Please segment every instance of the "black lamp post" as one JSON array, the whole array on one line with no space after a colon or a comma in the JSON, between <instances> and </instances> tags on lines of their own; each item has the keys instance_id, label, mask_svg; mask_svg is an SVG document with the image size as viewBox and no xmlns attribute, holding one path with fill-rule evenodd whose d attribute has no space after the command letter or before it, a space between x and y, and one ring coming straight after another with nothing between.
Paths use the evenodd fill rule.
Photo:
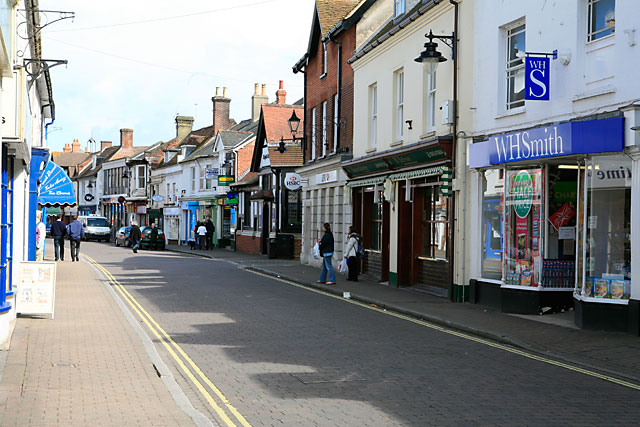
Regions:
<instances>
[{"instance_id":1,"label":"black lamp post","mask_svg":"<svg viewBox=\"0 0 640 427\"><path fill-rule=\"evenodd\" d=\"M294 135L297 133L300 123L300 119L297 116L294 109L292 114L288 121L289 126L292 137L291 139L286 139L281 136L281 140L276 150L282 154L286 151L285 141L292 141L290 142L302 141L303 137L298 138Z\"/></svg>"}]
</instances>

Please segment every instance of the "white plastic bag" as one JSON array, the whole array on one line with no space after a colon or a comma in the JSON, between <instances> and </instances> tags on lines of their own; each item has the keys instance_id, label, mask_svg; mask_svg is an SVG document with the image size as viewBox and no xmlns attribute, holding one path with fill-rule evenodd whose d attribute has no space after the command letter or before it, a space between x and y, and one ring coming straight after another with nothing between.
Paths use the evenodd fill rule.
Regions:
<instances>
[{"instance_id":1,"label":"white plastic bag","mask_svg":"<svg viewBox=\"0 0 640 427\"><path fill-rule=\"evenodd\" d=\"M313 256L315 259L319 259L321 258L320 255L319 243L317 242L316 242L313 248Z\"/></svg>"},{"instance_id":2,"label":"white plastic bag","mask_svg":"<svg viewBox=\"0 0 640 427\"><path fill-rule=\"evenodd\" d=\"M343 258L340 264L338 269L340 274L344 275L348 273L348 269L347 260L346 258Z\"/></svg>"}]
</instances>

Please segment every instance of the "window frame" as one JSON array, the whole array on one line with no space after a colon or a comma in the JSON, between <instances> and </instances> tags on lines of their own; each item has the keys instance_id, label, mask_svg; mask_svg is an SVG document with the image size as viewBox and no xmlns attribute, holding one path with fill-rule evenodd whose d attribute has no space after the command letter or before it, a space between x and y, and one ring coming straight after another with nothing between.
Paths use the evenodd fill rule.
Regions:
<instances>
[{"instance_id":1,"label":"window frame","mask_svg":"<svg viewBox=\"0 0 640 427\"><path fill-rule=\"evenodd\" d=\"M322 158L326 157L327 153L327 133L328 129L327 110L327 106L328 102L326 100L322 102L322 151L321 149L322 154Z\"/></svg>"},{"instance_id":2,"label":"window frame","mask_svg":"<svg viewBox=\"0 0 640 427\"><path fill-rule=\"evenodd\" d=\"M394 136L396 141L402 141L404 136L404 74L404 70L400 69L394 73L395 87L395 106L394 110L395 122L395 134Z\"/></svg>"},{"instance_id":3,"label":"window frame","mask_svg":"<svg viewBox=\"0 0 640 427\"><path fill-rule=\"evenodd\" d=\"M376 150L377 146L377 82L369 86L369 142L369 146L370 150Z\"/></svg>"},{"instance_id":4,"label":"window frame","mask_svg":"<svg viewBox=\"0 0 640 427\"><path fill-rule=\"evenodd\" d=\"M587 3L586 42L591 43L604 38L615 35L615 0L613 0L613 26L604 27L602 28L593 30L594 24L596 23L593 14L593 12L598 3L603 0L588 0ZM606 32L606 34L602 34Z\"/></svg>"},{"instance_id":5,"label":"window frame","mask_svg":"<svg viewBox=\"0 0 640 427\"><path fill-rule=\"evenodd\" d=\"M394 18L395 18L402 15L407 12L406 11L406 0L394 0Z\"/></svg>"},{"instance_id":6,"label":"window frame","mask_svg":"<svg viewBox=\"0 0 640 427\"><path fill-rule=\"evenodd\" d=\"M311 111L311 159L309 160L314 161L316 158L316 125L316 107L314 107Z\"/></svg>"},{"instance_id":7,"label":"window frame","mask_svg":"<svg viewBox=\"0 0 640 427\"><path fill-rule=\"evenodd\" d=\"M196 191L196 170L195 166L191 166L190 169L191 187L191 191L194 192Z\"/></svg>"},{"instance_id":8,"label":"window frame","mask_svg":"<svg viewBox=\"0 0 640 427\"><path fill-rule=\"evenodd\" d=\"M505 35L505 59L504 63L505 71L505 100L504 107L506 111L517 109L525 106L524 91L524 87L522 93L522 99L511 99L511 93L512 85L510 81L513 77L514 80L521 72L523 81L524 81L525 64L524 57L515 59L509 59L512 48L512 43L519 34L524 34L525 45L523 50L526 50L526 21L523 19L504 27ZM513 94L515 98L515 91Z\"/></svg>"},{"instance_id":9,"label":"window frame","mask_svg":"<svg viewBox=\"0 0 640 427\"><path fill-rule=\"evenodd\" d=\"M427 80L427 88L426 92L427 96L426 103L426 128L427 132L435 131L436 103L436 98L437 72L436 67L431 67L433 68L427 70L426 74Z\"/></svg>"},{"instance_id":10,"label":"window frame","mask_svg":"<svg viewBox=\"0 0 640 427\"><path fill-rule=\"evenodd\" d=\"M332 154L336 154L338 146L339 124L339 97L337 93L333 97L334 110L333 113L333 147Z\"/></svg>"},{"instance_id":11,"label":"window frame","mask_svg":"<svg viewBox=\"0 0 640 427\"><path fill-rule=\"evenodd\" d=\"M146 186L146 166L144 165L138 165L136 169L137 187L139 189L144 189ZM142 174L140 173L142 170Z\"/></svg>"},{"instance_id":12,"label":"window frame","mask_svg":"<svg viewBox=\"0 0 640 427\"><path fill-rule=\"evenodd\" d=\"M441 189L442 184L439 180L438 182L429 182L416 187L418 189L423 192L422 200L423 202L422 210L423 216L428 202L429 208L427 211L429 215L428 219L422 218L420 219L422 238L421 257L440 260L448 260L448 244L449 222L448 220L450 199L443 195ZM444 256L439 256L436 252L435 246L433 240L437 226L444 226L444 231L441 238L444 238ZM446 217L443 219L437 219L435 214L439 211L436 207L438 202L445 202L444 210ZM428 231L427 238L425 238L425 227ZM427 190L430 197L427 200ZM429 250L425 251L426 247Z\"/></svg>"}]
</instances>

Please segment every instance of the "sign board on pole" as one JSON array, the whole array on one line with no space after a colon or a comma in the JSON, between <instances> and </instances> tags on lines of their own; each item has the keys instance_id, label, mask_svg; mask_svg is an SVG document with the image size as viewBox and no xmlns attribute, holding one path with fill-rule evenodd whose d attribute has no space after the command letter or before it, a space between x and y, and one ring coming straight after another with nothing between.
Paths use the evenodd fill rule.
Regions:
<instances>
[{"instance_id":1,"label":"sign board on pole","mask_svg":"<svg viewBox=\"0 0 640 427\"><path fill-rule=\"evenodd\" d=\"M54 318L55 296L56 272L56 262L20 262L19 267L19 275L18 292L16 304L16 312L22 314L51 314L52 319Z\"/></svg>"},{"instance_id":2,"label":"sign board on pole","mask_svg":"<svg viewBox=\"0 0 640 427\"><path fill-rule=\"evenodd\" d=\"M525 100L542 100L549 101L550 66L550 59L547 57L543 57L527 56L525 59Z\"/></svg>"},{"instance_id":3,"label":"sign board on pole","mask_svg":"<svg viewBox=\"0 0 640 427\"><path fill-rule=\"evenodd\" d=\"M225 175L221 175L219 176L218 177L218 186L228 186L236 181L234 181L234 176L230 175L226 176Z\"/></svg>"},{"instance_id":4,"label":"sign board on pole","mask_svg":"<svg viewBox=\"0 0 640 427\"><path fill-rule=\"evenodd\" d=\"M205 171L205 179L209 180L214 179L216 179L219 173L218 168L206 168Z\"/></svg>"},{"instance_id":5,"label":"sign board on pole","mask_svg":"<svg viewBox=\"0 0 640 427\"><path fill-rule=\"evenodd\" d=\"M302 179L300 175L296 173L286 173L284 181L284 185L288 190L295 191L300 189L302 185Z\"/></svg>"}]
</instances>

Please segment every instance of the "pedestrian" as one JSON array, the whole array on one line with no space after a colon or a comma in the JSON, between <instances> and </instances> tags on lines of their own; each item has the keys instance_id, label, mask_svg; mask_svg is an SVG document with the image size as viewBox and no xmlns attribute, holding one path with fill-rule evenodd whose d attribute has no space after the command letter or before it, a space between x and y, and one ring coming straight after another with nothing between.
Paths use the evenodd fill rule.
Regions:
<instances>
[{"instance_id":1,"label":"pedestrian","mask_svg":"<svg viewBox=\"0 0 640 427\"><path fill-rule=\"evenodd\" d=\"M205 226L207 230L206 240L207 242L207 250L212 250L213 248L213 236L215 231L215 227L211 219L212 218L207 218L207 221L205 222Z\"/></svg>"},{"instance_id":2,"label":"pedestrian","mask_svg":"<svg viewBox=\"0 0 640 427\"><path fill-rule=\"evenodd\" d=\"M64 261L64 256L65 238L67 234L66 225L62 221L59 215L54 216L54 221L51 228L51 234L53 238L54 242L55 257L55 261L61 260Z\"/></svg>"},{"instance_id":3,"label":"pedestrian","mask_svg":"<svg viewBox=\"0 0 640 427\"><path fill-rule=\"evenodd\" d=\"M79 249L81 240L84 236L84 228L82 223L77 219L77 215L73 215L71 223L67 227L67 233L69 237L70 241L71 253L72 261L79 261Z\"/></svg>"},{"instance_id":4,"label":"pedestrian","mask_svg":"<svg viewBox=\"0 0 640 427\"><path fill-rule=\"evenodd\" d=\"M360 264L357 251L361 241L361 238L358 234L353 226L348 226L348 235L347 246L345 252L345 259L347 259L348 273L347 280L357 282L358 278Z\"/></svg>"},{"instance_id":5,"label":"pedestrian","mask_svg":"<svg viewBox=\"0 0 640 427\"><path fill-rule=\"evenodd\" d=\"M194 226L193 233L194 237L195 247L196 249L200 249L199 244L198 229L201 224L200 220L199 222L198 220Z\"/></svg>"},{"instance_id":6,"label":"pedestrian","mask_svg":"<svg viewBox=\"0 0 640 427\"><path fill-rule=\"evenodd\" d=\"M150 234L151 246L152 250L156 250L158 247L158 230L156 227L155 223L151 223L151 229Z\"/></svg>"},{"instance_id":7,"label":"pedestrian","mask_svg":"<svg viewBox=\"0 0 640 427\"><path fill-rule=\"evenodd\" d=\"M324 233L321 239L318 238L320 254L323 260L320 278L317 282L320 283L324 283L328 285L334 285L336 282L336 278L332 263L332 259L334 248L334 240L329 223L324 223L323 228ZM328 274L328 281L324 282L327 278L327 272Z\"/></svg>"},{"instance_id":8,"label":"pedestrian","mask_svg":"<svg viewBox=\"0 0 640 427\"><path fill-rule=\"evenodd\" d=\"M205 225L199 221L199 225L197 229L198 241L199 247L202 251L206 248L207 244L207 229Z\"/></svg>"},{"instance_id":9,"label":"pedestrian","mask_svg":"<svg viewBox=\"0 0 640 427\"><path fill-rule=\"evenodd\" d=\"M129 236L132 246L133 253L137 253L139 246L139 245L141 238L141 230L140 228L135 221L131 224L130 234Z\"/></svg>"},{"instance_id":10,"label":"pedestrian","mask_svg":"<svg viewBox=\"0 0 640 427\"><path fill-rule=\"evenodd\" d=\"M37 209L36 214L36 261L43 261L44 257L44 249L46 233L46 225L42 221L42 211Z\"/></svg>"}]
</instances>

